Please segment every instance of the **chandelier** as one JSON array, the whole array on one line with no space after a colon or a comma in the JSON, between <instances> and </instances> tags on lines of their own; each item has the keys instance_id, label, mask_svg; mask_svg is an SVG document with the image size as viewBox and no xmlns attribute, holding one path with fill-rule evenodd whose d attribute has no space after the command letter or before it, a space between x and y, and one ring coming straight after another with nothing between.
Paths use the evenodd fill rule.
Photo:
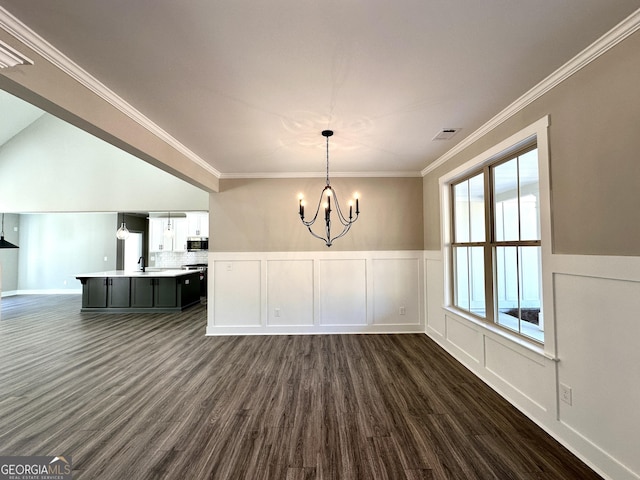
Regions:
<instances>
[{"instance_id":1,"label":"chandelier","mask_svg":"<svg viewBox=\"0 0 640 480\"><path fill-rule=\"evenodd\" d=\"M305 205L303 193L299 195L299 214L302 222L313 236L324 241L329 248L335 240L345 235L350 229L352 224L358 219L359 213L359 195L354 193L354 199L349 201L349 213L347 217L343 214L339 204L337 194L334 188L330 185L329 174L329 137L333 135L333 131L329 130L325 130L321 132L326 139L326 184L321 193L319 202L312 220L305 220ZM324 235L314 232L312 227L319 218L321 208L324 208ZM335 217L340 223L338 228L342 228L339 234L332 237L331 229L332 225L332 214L335 210ZM355 216L353 215L354 201L355 203Z\"/></svg>"}]
</instances>

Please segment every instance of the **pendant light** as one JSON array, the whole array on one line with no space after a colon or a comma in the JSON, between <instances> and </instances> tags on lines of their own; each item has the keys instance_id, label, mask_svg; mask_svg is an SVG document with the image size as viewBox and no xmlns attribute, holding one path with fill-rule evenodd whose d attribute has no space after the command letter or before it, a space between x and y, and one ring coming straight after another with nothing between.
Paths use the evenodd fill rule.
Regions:
<instances>
[{"instance_id":1,"label":"pendant light","mask_svg":"<svg viewBox=\"0 0 640 480\"><path fill-rule=\"evenodd\" d=\"M2 227L0 233L0 248L19 248L18 246L11 243L5 240L4 235L4 212L2 215Z\"/></svg>"},{"instance_id":2,"label":"pendant light","mask_svg":"<svg viewBox=\"0 0 640 480\"><path fill-rule=\"evenodd\" d=\"M117 231L116 234L117 239L122 240L124 240L128 238L130 233L126 226L126 225L124 221L124 213L123 215L123 221L120 227Z\"/></svg>"},{"instance_id":3,"label":"pendant light","mask_svg":"<svg viewBox=\"0 0 640 480\"><path fill-rule=\"evenodd\" d=\"M307 222L304 217L305 213L305 205L303 193L299 195L299 215L302 222L313 236L324 241L327 247L331 246L333 241L345 235L358 218L359 214L359 195L354 193L354 199L349 202L349 214L346 218L342 212L338 200L337 193L334 188L330 185L329 172L329 137L333 135L333 131L326 130L321 132L326 139L326 184L321 193L317 209L312 219ZM312 227L319 217L320 207L324 208L324 235L313 232ZM331 220L334 210L332 207L332 197L337 219L342 227L342 231L338 234L332 237L331 230ZM355 205L355 216L353 215L354 210Z\"/></svg>"},{"instance_id":4,"label":"pendant light","mask_svg":"<svg viewBox=\"0 0 640 480\"><path fill-rule=\"evenodd\" d=\"M174 238L174 230L172 229L171 222L170 212L168 212L168 220L167 227L163 234L165 238L171 239Z\"/></svg>"}]
</instances>

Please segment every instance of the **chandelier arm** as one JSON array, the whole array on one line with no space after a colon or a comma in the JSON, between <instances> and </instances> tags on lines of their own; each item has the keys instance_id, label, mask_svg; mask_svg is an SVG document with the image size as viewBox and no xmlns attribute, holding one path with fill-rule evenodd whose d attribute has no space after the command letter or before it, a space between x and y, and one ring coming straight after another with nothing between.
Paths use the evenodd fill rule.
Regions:
<instances>
[{"instance_id":1,"label":"chandelier arm","mask_svg":"<svg viewBox=\"0 0 640 480\"><path fill-rule=\"evenodd\" d=\"M311 228L312 227L308 226L307 227L309 231L314 237L324 241L327 245L327 246L331 246L331 245L327 239L327 238L321 236L316 234Z\"/></svg>"},{"instance_id":2,"label":"chandelier arm","mask_svg":"<svg viewBox=\"0 0 640 480\"><path fill-rule=\"evenodd\" d=\"M338 239L345 235L350 230L352 223L346 226L340 234L334 237L330 240L331 243L337 239Z\"/></svg>"},{"instance_id":3,"label":"chandelier arm","mask_svg":"<svg viewBox=\"0 0 640 480\"><path fill-rule=\"evenodd\" d=\"M324 192L331 186L328 186L323 189L321 193L316 211L314 216L312 220L308 221L305 221L302 215L300 215L301 220L304 225L308 227L309 227L314 224L318 217L322 203L322 199L324 195Z\"/></svg>"},{"instance_id":4,"label":"chandelier arm","mask_svg":"<svg viewBox=\"0 0 640 480\"><path fill-rule=\"evenodd\" d=\"M348 219L344 215L341 210L339 204L337 197L337 193L334 192L336 209L338 213L338 218L344 227L345 226L355 223L359 216L359 212L357 209L355 216L353 216ZM335 237L338 238L340 237Z\"/></svg>"},{"instance_id":5,"label":"chandelier arm","mask_svg":"<svg viewBox=\"0 0 640 480\"><path fill-rule=\"evenodd\" d=\"M339 220L342 225L345 226L349 225L355 221L356 220L347 220L347 219L342 213L337 196L337 194L334 190L335 204L335 205L338 217Z\"/></svg>"},{"instance_id":6,"label":"chandelier arm","mask_svg":"<svg viewBox=\"0 0 640 480\"><path fill-rule=\"evenodd\" d=\"M321 210L319 209L315 211L317 212L316 213L311 220L305 220L300 214L300 219L305 226L308 227L316 223L316 221L318 217L318 212Z\"/></svg>"}]
</instances>

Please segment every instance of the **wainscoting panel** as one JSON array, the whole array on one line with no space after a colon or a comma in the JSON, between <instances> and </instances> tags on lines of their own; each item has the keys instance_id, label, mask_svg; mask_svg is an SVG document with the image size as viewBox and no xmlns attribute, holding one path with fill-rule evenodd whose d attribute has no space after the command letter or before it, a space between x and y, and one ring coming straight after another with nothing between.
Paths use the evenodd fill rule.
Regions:
<instances>
[{"instance_id":1,"label":"wainscoting panel","mask_svg":"<svg viewBox=\"0 0 640 480\"><path fill-rule=\"evenodd\" d=\"M267 324L275 326L312 326L314 320L313 301L314 277L313 260L268 260L267 265Z\"/></svg>"},{"instance_id":2,"label":"wainscoting panel","mask_svg":"<svg viewBox=\"0 0 640 480\"><path fill-rule=\"evenodd\" d=\"M247 327L261 325L261 262L256 260L226 260L228 261L213 261L213 272L209 272L209 279L213 275L213 292L213 296L215 300L209 310L213 310L215 325L221 326L230 325Z\"/></svg>"},{"instance_id":3,"label":"wainscoting panel","mask_svg":"<svg viewBox=\"0 0 640 480\"><path fill-rule=\"evenodd\" d=\"M373 323L381 325L420 325L420 287L421 283L420 274L420 263L418 259L374 259L372 263L373 267Z\"/></svg>"},{"instance_id":4,"label":"wainscoting panel","mask_svg":"<svg viewBox=\"0 0 640 480\"><path fill-rule=\"evenodd\" d=\"M533 353L528 355L526 351L518 351L490 337L484 336L485 364L487 370L517 391L523 398L531 403L530 407L546 411L550 400L554 399L548 397L549 389L545 387L551 383L555 375L552 367L549 372L549 364Z\"/></svg>"},{"instance_id":5,"label":"wainscoting panel","mask_svg":"<svg viewBox=\"0 0 640 480\"><path fill-rule=\"evenodd\" d=\"M330 326L345 325L367 325L366 272L366 259L324 259L319 261L320 311L320 325Z\"/></svg>"},{"instance_id":6,"label":"wainscoting panel","mask_svg":"<svg viewBox=\"0 0 640 480\"><path fill-rule=\"evenodd\" d=\"M456 317L451 315L446 315L446 339L450 344L458 349L458 351L469 359L478 364L480 363L483 357L482 344L482 334L471 324L460 320Z\"/></svg>"},{"instance_id":7,"label":"wainscoting panel","mask_svg":"<svg viewBox=\"0 0 640 480\"><path fill-rule=\"evenodd\" d=\"M424 332L424 260L422 251L402 251L340 252L323 251L315 252L209 252L208 335L281 334L359 333L409 333Z\"/></svg>"},{"instance_id":8,"label":"wainscoting panel","mask_svg":"<svg viewBox=\"0 0 640 480\"><path fill-rule=\"evenodd\" d=\"M555 289L559 363L558 368L558 382L572 388L572 406L560 401L559 417L561 422L590 441L596 443L608 454L618 459L632 471L640 472L640 458L638 454L640 446L640 323L638 316L640 309L640 281L634 281L578 275L556 274L554 284Z\"/></svg>"}]
</instances>

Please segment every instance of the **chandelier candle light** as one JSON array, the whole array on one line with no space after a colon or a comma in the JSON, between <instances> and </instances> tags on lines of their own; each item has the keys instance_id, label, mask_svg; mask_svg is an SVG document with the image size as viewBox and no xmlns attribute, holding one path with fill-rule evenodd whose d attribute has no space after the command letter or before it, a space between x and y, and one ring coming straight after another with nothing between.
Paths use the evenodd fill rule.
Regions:
<instances>
[{"instance_id":1,"label":"chandelier candle light","mask_svg":"<svg viewBox=\"0 0 640 480\"><path fill-rule=\"evenodd\" d=\"M345 235L358 218L359 214L359 195L354 193L354 199L349 202L349 213L348 218L344 216L340 208L336 191L330 184L329 173L329 137L333 135L333 131L329 130L325 130L321 132L326 139L326 185L322 190L319 202L315 214L311 220L306 221L304 217L305 204L303 194L299 194L299 214L302 222L313 236L324 241L329 248L335 240ZM324 208L325 230L324 236L316 233L311 229L318 218L321 206ZM337 236L331 237L331 219L333 211L331 197L334 198L333 203L335 207L336 216L342 227L342 230ZM354 201L355 201L355 218L353 214Z\"/></svg>"}]
</instances>

